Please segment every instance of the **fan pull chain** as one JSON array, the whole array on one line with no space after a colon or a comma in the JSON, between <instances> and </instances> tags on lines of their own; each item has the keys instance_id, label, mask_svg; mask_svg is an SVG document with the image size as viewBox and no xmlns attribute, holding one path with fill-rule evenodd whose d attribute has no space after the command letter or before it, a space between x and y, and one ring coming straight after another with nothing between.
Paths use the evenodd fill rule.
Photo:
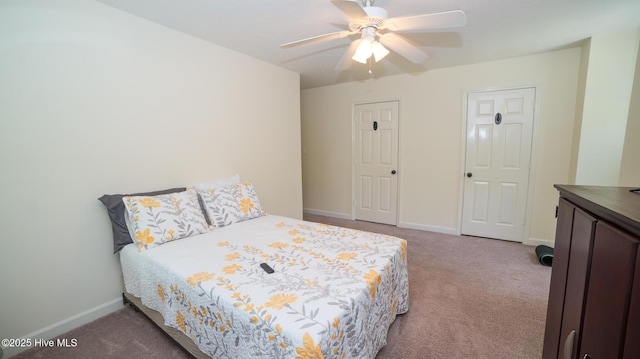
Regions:
<instances>
[{"instance_id":1,"label":"fan pull chain","mask_svg":"<svg viewBox=\"0 0 640 359\"><path fill-rule=\"evenodd\" d=\"M372 62L372 57L368 59L369 68L368 73L371 74L372 74L372 66L373 60Z\"/></svg>"}]
</instances>

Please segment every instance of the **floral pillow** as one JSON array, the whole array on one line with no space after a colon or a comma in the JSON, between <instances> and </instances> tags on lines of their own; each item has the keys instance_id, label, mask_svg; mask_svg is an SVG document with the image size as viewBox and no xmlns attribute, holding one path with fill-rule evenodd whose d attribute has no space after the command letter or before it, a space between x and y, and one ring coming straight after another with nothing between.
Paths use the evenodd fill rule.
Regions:
<instances>
[{"instance_id":1,"label":"floral pillow","mask_svg":"<svg viewBox=\"0 0 640 359\"><path fill-rule=\"evenodd\" d=\"M198 202L197 192L193 190L154 196L124 196L123 200L129 220L127 224L137 245L139 251L152 248L171 241L207 232L208 226Z\"/></svg>"},{"instance_id":2,"label":"floral pillow","mask_svg":"<svg viewBox=\"0 0 640 359\"><path fill-rule=\"evenodd\" d=\"M261 206L256 192L252 184L248 180L240 183L217 188L212 188L205 191L198 191L201 197L208 217L211 225L216 228L266 215Z\"/></svg>"},{"instance_id":3,"label":"floral pillow","mask_svg":"<svg viewBox=\"0 0 640 359\"><path fill-rule=\"evenodd\" d=\"M227 178L214 180L207 182L199 183L192 186L192 188L198 191L204 191L215 188L228 186L229 185L233 185L237 184L241 182L239 174L236 174Z\"/></svg>"}]
</instances>

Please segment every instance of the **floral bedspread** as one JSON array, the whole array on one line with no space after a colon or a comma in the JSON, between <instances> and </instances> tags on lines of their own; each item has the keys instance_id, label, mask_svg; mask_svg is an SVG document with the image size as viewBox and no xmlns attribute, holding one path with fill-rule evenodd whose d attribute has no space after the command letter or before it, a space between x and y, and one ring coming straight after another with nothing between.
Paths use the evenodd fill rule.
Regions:
<instances>
[{"instance_id":1,"label":"floral bedspread","mask_svg":"<svg viewBox=\"0 0 640 359\"><path fill-rule=\"evenodd\" d=\"M138 252L134 245L127 246L120 252L126 291L142 299L143 304L161 313L166 325L177 328L193 339L203 352L215 358L373 358L386 343L388 329L396 316L408 310L408 279L405 240L390 236L319 224L282 217L267 215L166 244L146 251ZM275 270L269 275L260 267L260 263L267 263Z\"/></svg>"}]
</instances>

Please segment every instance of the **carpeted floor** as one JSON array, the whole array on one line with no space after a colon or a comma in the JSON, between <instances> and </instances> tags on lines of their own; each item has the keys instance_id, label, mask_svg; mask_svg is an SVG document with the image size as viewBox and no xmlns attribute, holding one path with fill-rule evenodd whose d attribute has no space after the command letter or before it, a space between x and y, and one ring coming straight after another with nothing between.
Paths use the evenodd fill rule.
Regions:
<instances>
[{"instance_id":1,"label":"carpeted floor","mask_svg":"<svg viewBox=\"0 0 640 359\"><path fill-rule=\"evenodd\" d=\"M548 291L551 269L538 264L533 247L511 242L464 236L460 237L416 230L402 229L391 226L305 214L305 220L314 221L394 235L407 240L410 287L410 308L408 313L398 316L389 331L387 346L379 352L377 359L396 358L484 358L499 359L528 358L535 359L541 357ZM149 320L128 306L59 337L78 340L75 348L35 348L20 354L14 358L190 358L189 354L183 351Z\"/></svg>"}]
</instances>

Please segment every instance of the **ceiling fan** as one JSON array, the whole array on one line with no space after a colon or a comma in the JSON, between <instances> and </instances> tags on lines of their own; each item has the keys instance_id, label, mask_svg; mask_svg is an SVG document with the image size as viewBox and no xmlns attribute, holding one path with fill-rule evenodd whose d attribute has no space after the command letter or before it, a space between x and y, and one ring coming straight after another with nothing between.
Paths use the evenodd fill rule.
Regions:
<instances>
[{"instance_id":1,"label":"ceiling fan","mask_svg":"<svg viewBox=\"0 0 640 359\"><path fill-rule=\"evenodd\" d=\"M349 67L352 60L362 63L367 63L371 57L377 62L386 56L389 52L388 48L415 63L421 63L428 59L428 55L410 43L396 32L416 32L448 28L462 27L466 25L466 14L462 11L458 10L404 17L389 18L386 10L382 8L373 6L374 0L362 0L362 7L357 1L343 0L331 0L333 4L346 14L350 21L348 25L349 30L345 30L321 35L282 44L281 48L287 48L299 45L342 38L355 34L360 33L362 37L353 41L337 65L335 70L342 71Z\"/></svg>"}]
</instances>

